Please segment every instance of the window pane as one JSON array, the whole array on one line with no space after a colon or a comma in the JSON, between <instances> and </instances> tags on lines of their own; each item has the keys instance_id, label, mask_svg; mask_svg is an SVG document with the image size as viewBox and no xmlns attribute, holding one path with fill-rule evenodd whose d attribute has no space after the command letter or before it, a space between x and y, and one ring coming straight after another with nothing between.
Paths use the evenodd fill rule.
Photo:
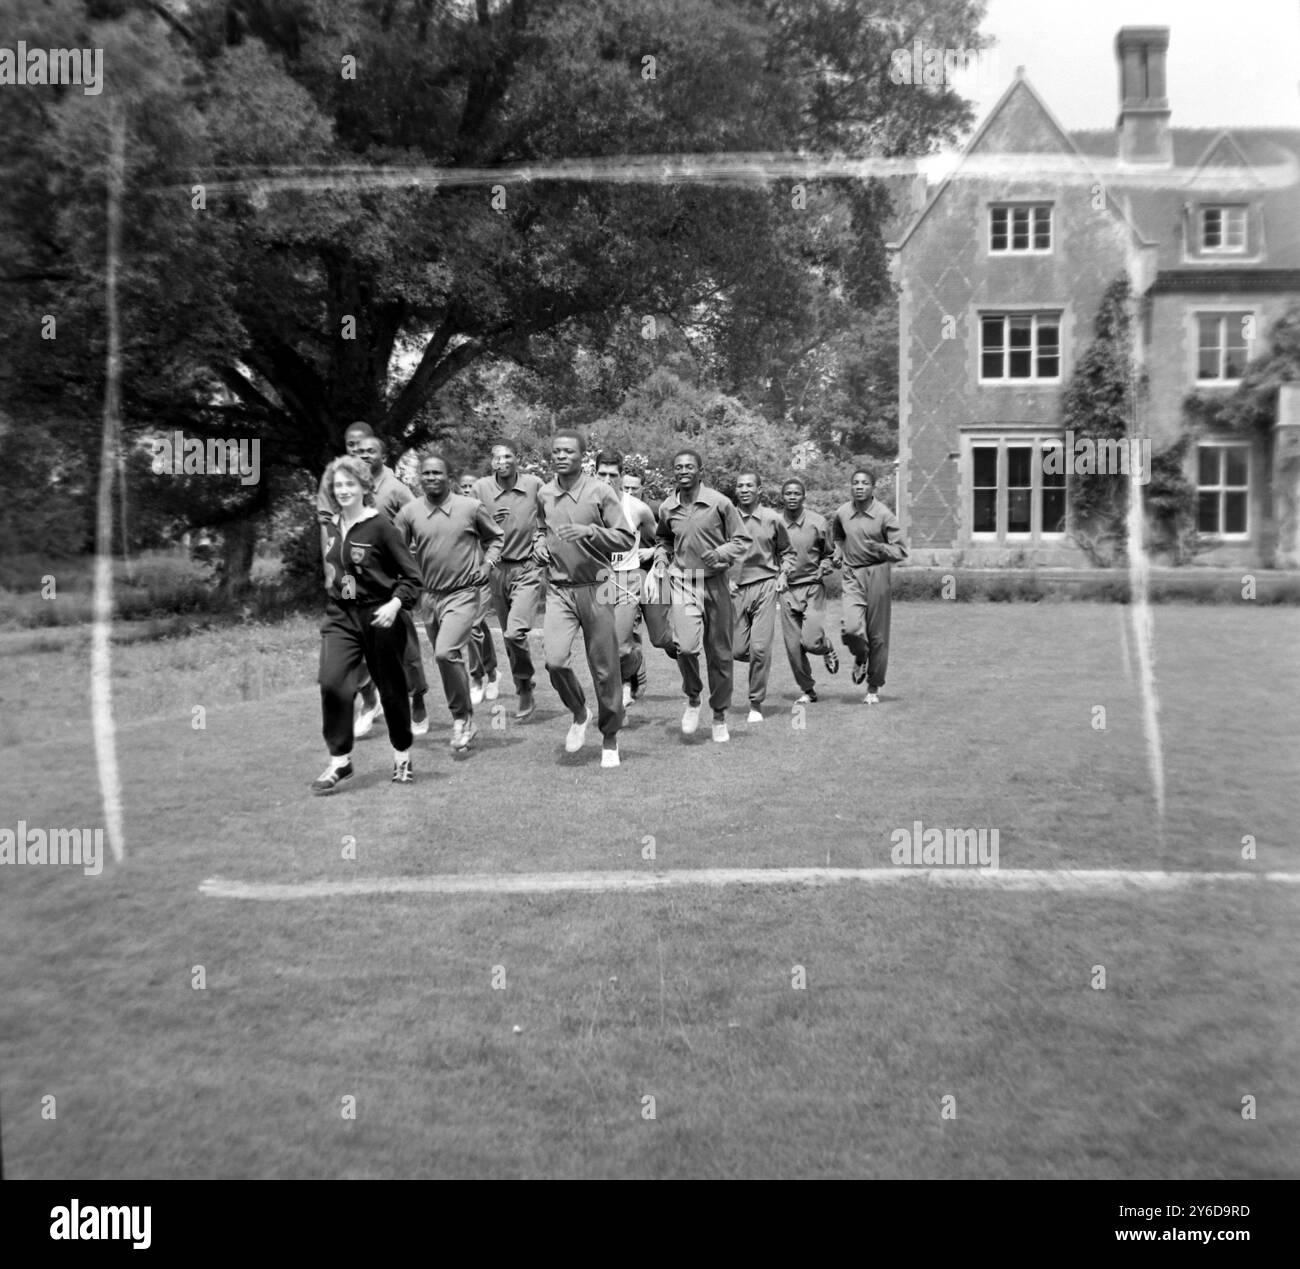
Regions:
<instances>
[{"instance_id":1,"label":"window pane","mask_svg":"<svg viewBox=\"0 0 1300 1269\"><path fill-rule=\"evenodd\" d=\"M1247 499L1247 494L1243 492L1231 493L1224 494L1225 508L1223 533L1246 533Z\"/></svg>"},{"instance_id":2,"label":"window pane","mask_svg":"<svg viewBox=\"0 0 1300 1269\"><path fill-rule=\"evenodd\" d=\"M1065 492L1063 488L1044 488L1042 495L1042 533L1060 533L1065 531ZM1057 479L1052 476L1047 479Z\"/></svg>"},{"instance_id":3,"label":"window pane","mask_svg":"<svg viewBox=\"0 0 1300 1269\"><path fill-rule=\"evenodd\" d=\"M1044 250L1050 248L1050 237L1051 209L1046 207L1034 208L1034 249Z\"/></svg>"},{"instance_id":4,"label":"window pane","mask_svg":"<svg viewBox=\"0 0 1300 1269\"><path fill-rule=\"evenodd\" d=\"M1198 448L1198 486L1214 486L1219 484L1220 460L1220 451L1217 447L1203 446Z\"/></svg>"},{"instance_id":5,"label":"window pane","mask_svg":"<svg viewBox=\"0 0 1300 1269\"><path fill-rule=\"evenodd\" d=\"M1245 487L1247 483L1248 461L1248 450L1244 447L1233 446L1223 450L1226 467L1224 484L1228 486Z\"/></svg>"},{"instance_id":6,"label":"window pane","mask_svg":"<svg viewBox=\"0 0 1300 1269\"><path fill-rule=\"evenodd\" d=\"M1019 207L1014 209L1012 221L1013 229L1013 249L1018 250L1027 250L1029 245L1029 208Z\"/></svg>"},{"instance_id":7,"label":"window pane","mask_svg":"<svg viewBox=\"0 0 1300 1269\"><path fill-rule=\"evenodd\" d=\"M1008 337L1011 350L1009 357L1009 378L1030 378L1032 373L1031 355L1030 348L1032 340L1032 317L1015 317L1008 320Z\"/></svg>"},{"instance_id":8,"label":"window pane","mask_svg":"<svg viewBox=\"0 0 1300 1269\"><path fill-rule=\"evenodd\" d=\"M1198 355L1198 367L1197 378L1203 380L1217 379L1219 375L1219 349L1202 349Z\"/></svg>"},{"instance_id":9,"label":"window pane","mask_svg":"<svg viewBox=\"0 0 1300 1269\"><path fill-rule=\"evenodd\" d=\"M1198 315L1198 347L1203 350L1208 349L1217 349L1219 345L1220 319L1213 315Z\"/></svg>"},{"instance_id":10,"label":"window pane","mask_svg":"<svg viewBox=\"0 0 1300 1269\"><path fill-rule=\"evenodd\" d=\"M1215 248L1221 245L1221 212L1217 209L1207 209L1203 212L1202 223L1202 246L1207 249Z\"/></svg>"},{"instance_id":11,"label":"window pane","mask_svg":"<svg viewBox=\"0 0 1300 1269\"><path fill-rule=\"evenodd\" d=\"M1225 227L1225 245L1234 249L1243 249L1245 244L1245 220L1244 209L1236 208L1228 210Z\"/></svg>"},{"instance_id":12,"label":"window pane","mask_svg":"<svg viewBox=\"0 0 1300 1269\"><path fill-rule=\"evenodd\" d=\"M988 446L972 447L973 463L973 484L977 487L992 487L997 485L997 448Z\"/></svg>"},{"instance_id":13,"label":"window pane","mask_svg":"<svg viewBox=\"0 0 1300 1269\"><path fill-rule=\"evenodd\" d=\"M1004 323L1002 318L984 318L981 322L981 337L982 345L981 374L983 378L1000 378L1004 376L1003 355L1002 351Z\"/></svg>"},{"instance_id":14,"label":"window pane","mask_svg":"<svg viewBox=\"0 0 1300 1269\"><path fill-rule=\"evenodd\" d=\"M992 208L991 213L991 245L993 250L1006 250L1008 241L1007 218L1007 208Z\"/></svg>"},{"instance_id":15,"label":"window pane","mask_svg":"<svg viewBox=\"0 0 1300 1269\"><path fill-rule=\"evenodd\" d=\"M1247 349L1245 337L1245 314L1231 314L1224 317L1224 336L1225 340L1224 377L1231 379L1240 378L1244 370L1247 358Z\"/></svg>"},{"instance_id":16,"label":"window pane","mask_svg":"<svg viewBox=\"0 0 1300 1269\"><path fill-rule=\"evenodd\" d=\"M1056 378L1059 374L1059 327L1054 323L1040 322L1038 329L1038 343L1039 353L1037 374L1042 378Z\"/></svg>"},{"instance_id":17,"label":"window pane","mask_svg":"<svg viewBox=\"0 0 1300 1269\"><path fill-rule=\"evenodd\" d=\"M1201 492L1198 497L1198 531L1204 533L1219 533L1218 514L1218 494L1213 492Z\"/></svg>"},{"instance_id":18,"label":"window pane","mask_svg":"<svg viewBox=\"0 0 1300 1269\"><path fill-rule=\"evenodd\" d=\"M974 499L972 531L978 533L985 532L992 533L996 532L996 504L997 494L995 489L975 489Z\"/></svg>"},{"instance_id":19,"label":"window pane","mask_svg":"<svg viewBox=\"0 0 1300 1269\"><path fill-rule=\"evenodd\" d=\"M1008 446L1007 453L1008 486L1014 488L1020 487L1027 488L1032 484L1032 461L1034 450L1025 446Z\"/></svg>"},{"instance_id":20,"label":"window pane","mask_svg":"<svg viewBox=\"0 0 1300 1269\"><path fill-rule=\"evenodd\" d=\"M1031 494L1030 489L1013 489L1008 491L1008 514L1007 533L1029 533L1031 528L1030 512Z\"/></svg>"}]
</instances>

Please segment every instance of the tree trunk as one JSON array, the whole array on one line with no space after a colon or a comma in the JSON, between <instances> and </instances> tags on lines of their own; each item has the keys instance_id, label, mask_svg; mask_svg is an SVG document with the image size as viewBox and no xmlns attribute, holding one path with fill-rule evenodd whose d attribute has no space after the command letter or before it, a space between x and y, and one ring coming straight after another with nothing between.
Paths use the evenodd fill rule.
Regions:
<instances>
[{"instance_id":1,"label":"tree trunk","mask_svg":"<svg viewBox=\"0 0 1300 1269\"><path fill-rule=\"evenodd\" d=\"M219 567L218 593L228 600L235 599L247 593L251 586L251 574L260 523L260 517L252 516L226 524L221 530L221 553Z\"/></svg>"}]
</instances>

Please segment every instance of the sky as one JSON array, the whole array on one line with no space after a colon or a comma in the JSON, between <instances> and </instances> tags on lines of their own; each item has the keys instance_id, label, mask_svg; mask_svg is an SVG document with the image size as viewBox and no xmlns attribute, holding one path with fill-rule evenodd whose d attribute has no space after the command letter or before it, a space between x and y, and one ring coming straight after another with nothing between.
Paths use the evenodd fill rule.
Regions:
<instances>
[{"instance_id":1,"label":"sky","mask_svg":"<svg viewBox=\"0 0 1300 1269\"><path fill-rule=\"evenodd\" d=\"M1300 0L1075 0L990 0L981 30L997 39L988 75L975 74L953 86L975 101L977 123L982 120L1011 81L1018 64L1066 129L1114 128L1120 102L1114 36L1123 26L1169 26L1168 87L1172 126L1300 126Z\"/></svg>"}]
</instances>

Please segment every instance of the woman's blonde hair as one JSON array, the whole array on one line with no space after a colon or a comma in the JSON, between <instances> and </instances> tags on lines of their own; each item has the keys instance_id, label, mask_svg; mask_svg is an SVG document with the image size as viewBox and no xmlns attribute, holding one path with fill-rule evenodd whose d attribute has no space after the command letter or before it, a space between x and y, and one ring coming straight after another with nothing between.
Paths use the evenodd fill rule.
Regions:
<instances>
[{"instance_id":1,"label":"woman's blonde hair","mask_svg":"<svg viewBox=\"0 0 1300 1269\"><path fill-rule=\"evenodd\" d=\"M368 463L358 458L347 456L333 460L327 467L324 478L326 498L334 514L340 514L341 510L334 493L334 477L337 472L342 471L353 477L361 487L364 506L373 506L375 481Z\"/></svg>"}]
</instances>

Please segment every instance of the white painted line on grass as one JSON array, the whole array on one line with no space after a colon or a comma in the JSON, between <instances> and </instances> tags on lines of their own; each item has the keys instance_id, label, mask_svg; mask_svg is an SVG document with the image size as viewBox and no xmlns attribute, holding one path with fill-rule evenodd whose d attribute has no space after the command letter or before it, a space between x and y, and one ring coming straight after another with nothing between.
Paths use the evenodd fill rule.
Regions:
<instances>
[{"instance_id":1,"label":"white painted line on grass","mask_svg":"<svg viewBox=\"0 0 1300 1269\"><path fill-rule=\"evenodd\" d=\"M940 887L1032 891L1077 891L1170 890L1217 884L1247 883L1300 884L1300 872L1176 872L1112 870L1008 870L900 868L764 868L684 869L659 872L599 871L505 874L447 874L434 876L376 877L342 881L250 882L211 877L199 886L200 893L213 897L262 900L284 900L396 894L526 894L572 892L641 892L694 886L759 885L820 885L848 882L883 885L917 882Z\"/></svg>"}]
</instances>

